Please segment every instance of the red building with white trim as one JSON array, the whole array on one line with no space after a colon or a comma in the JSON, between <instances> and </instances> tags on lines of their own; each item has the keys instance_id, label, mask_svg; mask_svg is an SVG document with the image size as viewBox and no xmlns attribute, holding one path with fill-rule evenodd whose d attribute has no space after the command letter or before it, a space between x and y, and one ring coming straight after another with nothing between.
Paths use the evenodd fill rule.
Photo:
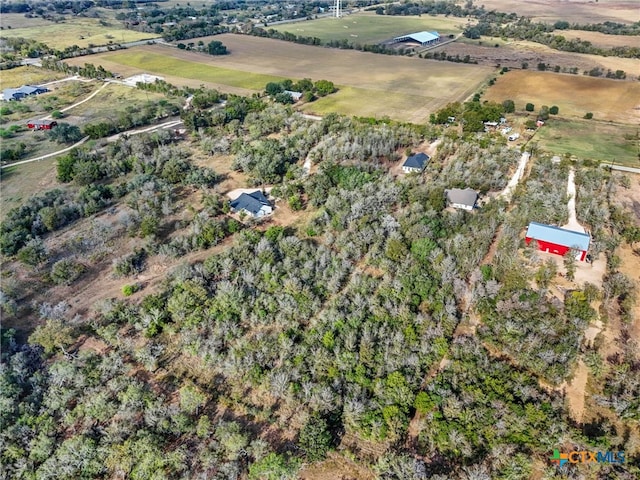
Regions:
<instances>
[{"instance_id":1,"label":"red building with white trim","mask_svg":"<svg viewBox=\"0 0 640 480\"><path fill-rule=\"evenodd\" d=\"M535 222L531 222L528 227L525 239L527 246L532 240L536 240L540 251L551 253L563 256L572 249L579 253L576 256L576 260L585 261L590 243L590 236L585 233L568 230L558 227L542 224Z\"/></svg>"}]
</instances>

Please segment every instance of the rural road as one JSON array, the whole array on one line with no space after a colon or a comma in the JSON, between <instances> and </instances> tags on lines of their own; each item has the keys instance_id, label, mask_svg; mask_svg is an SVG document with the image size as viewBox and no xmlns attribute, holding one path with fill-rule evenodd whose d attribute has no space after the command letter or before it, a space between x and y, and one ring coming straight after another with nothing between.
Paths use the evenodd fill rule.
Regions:
<instances>
[{"instance_id":1,"label":"rural road","mask_svg":"<svg viewBox=\"0 0 640 480\"><path fill-rule=\"evenodd\" d=\"M58 111L63 112L65 112L74 108L86 102L96 96L100 91L106 87L110 83L104 83L104 84L84 99L69 106L61 109ZM51 115L47 116L40 119L42 120L48 120L52 119Z\"/></svg>"},{"instance_id":2,"label":"rural road","mask_svg":"<svg viewBox=\"0 0 640 480\"><path fill-rule=\"evenodd\" d=\"M69 147L37 157L5 165L0 166L0 169L3 169L24 164L42 160L63 154L85 143L90 137L86 135L83 139ZM180 120L163 123L139 130L129 130L107 138L107 141L114 141L122 135L133 135L152 131L157 129L166 128L170 128L183 122Z\"/></svg>"},{"instance_id":3,"label":"rural road","mask_svg":"<svg viewBox=\"0 0 640 480\"><path fill-rule=\"evenodd\" d=\"M83 139L69 147L65 148L61 150L30 159L12 163L10 164L0 166L0 169L2 169L24 164L42 160L62 154L71 150L81 145L87 141L91 137L87 136L83 138Z\"/></svg>"},{"instance_id":4,"label":"rural road","mask_svg":"<svg viewBox=\"0 0 640 480\"><path fill-rule=\"evenodd\" d=\"M568 230L586 233L586 230L578 223L576 213L576 196L575 175L575 171L573 167L571 167L568 175L567 192L569 198L567 206L569 217L568 223L561 228L563 228Z\"/></svg>"},{"instance_id":5,"label":"rural road","mask_svg":"<svg viewBox=\"0 0 640 480\"><path fill-rule=\"evenodd\" d=\"M530 158L530 153L526 152L523 152L518 166L511 179L503 191L498 197L505 198L509 203L513 193L519 182L522 178L524 174L527 164Z\"/></svg>"}]
</instances>

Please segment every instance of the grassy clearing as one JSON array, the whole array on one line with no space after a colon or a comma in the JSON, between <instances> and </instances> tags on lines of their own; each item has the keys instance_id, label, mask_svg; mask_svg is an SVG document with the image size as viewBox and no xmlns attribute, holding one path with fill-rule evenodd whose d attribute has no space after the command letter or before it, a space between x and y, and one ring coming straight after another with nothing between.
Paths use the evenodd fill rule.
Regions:
<instances>
[{"instance_id":1,"label":"grassy clearing","mask_svg":"<svg viewBox=\"0 0 640 480\"><path fill-rule=\"evenodd\" d=\"M202 81L254 90L263 90L266 84L270 82L277 82L285 79L282 77L229 69L215 66L208 64L184 60L158 52L145 51L130 49L125 52L115 52L106 56L110 61L137 68L143 71L163 75L177 75ZM207 58L202 56L203 61Z\"/></svg>"},{"instance_id":2,"label":"grassy clearing","mask_svg":"<svg viewBox=\"0 0 640 480\"><path fill-rule=\"evenodd\" d=\"M573 120L553 119L536 133L535 139L542 149L561 155L568 153L584 159L590 159L605 162L613 162L629 166L640 167L640 161L638 157L640 146L640 141L636 139L638 127L617 125L591 120Z\"/></svg>"},{"instance_id":3,"label":"grassy clearing","mask_svg":"<svg viewBox=\"0 0 640 480\"><path fill-rule=\"evenodd\" d=\"M122 29L119 23L109 23L105 26L100 24L100 19L95 19L74 17L58 23L32 27L6 29L2 31L2 36L11 37L20 37L37 40L46 43L49 47L60 49L71 46L87 47L91 44L96 46L114 43L129 42L151 38L157 35Z\"/></svg>"},{"instance_id":4,"label":"grassy clearing","mask_svg":"<svg viewBox=\"0 0 640 480\"><path fill-rule=\"evenodd\" d=\"M269 27L279 31L288 32L301 36L317 37L324 41L345 39L351 42L363 44L378 43L403 34L425 30L435 30L442 34L453 34L461 32L466 22L464 19L440 16L382 16L367 12L360 14L349 15L339 19L330 17L300 23L278 25Z\"/></svg>"},{"instance_id":5,"label":"grassy clearing","mask_svg":"<svg viewBox=\"0 0 640 480\"><path fill-rule=\"evenodd\" d=\"M34 195L54 187L58 184L56 177L56 159L51 158L38 162L34 162L4 169L0 173L0 189L2 193L0 196L0 220L4 220L9 210L13 208L17 207L27 199Z\"/></svg>"},{"instance_id":6,"label":"grassy clearing","mask_svg":"<svg viewBox=\"0 0 640 480\"><path fill-rule=\"evenodd\" d=\"M496 84L487 90L484 99L502 102L505 98L514 100L517 109L523 109L527 102L533 103L538 110L542 105L557 105L563 117L581 118L588 112L592 112L595 119L637 124L640 120L640 100L640 82L629 82L581 76L556 74L552 73L514 70L498 78Z\"/></svg>"},{"instance_id":7,"label":"grassy clearing","mask_svg":"<svg viewBox=\"0 0 640 480\"><path fill-rule=\"evenodd\" d=\"M67 77L64 73L50 71L38 67L28 66L22 66L11 69L2 71L0 75L0 89L13 88L26 84L33 84L37 85Z\"/></svg>"},{"instance_id":8,"label":"grassy clearing","mask_svg":"<svg viewBox=\"0 0 640 480\"><path fill-rule=\"evenodd\" d=\"M338 92L327 97L321 98L312 103L305 105L303 111L320 115L338 111L343 114L370 117L388 117L395 120L415 120L408 117L408 112L414 111L421 106L429 105L433 100L429 97L384 91L378 91L348 86L342 86ZM423 119L414 119L418 122Z\"/></svg>"}]
</instances>

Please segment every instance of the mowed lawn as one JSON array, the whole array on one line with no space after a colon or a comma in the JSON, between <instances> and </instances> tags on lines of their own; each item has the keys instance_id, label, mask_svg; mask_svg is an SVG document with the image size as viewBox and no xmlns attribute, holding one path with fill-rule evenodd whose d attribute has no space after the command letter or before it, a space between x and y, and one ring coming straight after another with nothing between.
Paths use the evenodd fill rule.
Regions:
<instances>
[{"instance_id":1,"label":"mowed lawn","mask_svg":"<svg viewBox=\"0 0 640 480\"><path fill-rule=\"evenodd\" d=\"M568 153L583 159L590 159L605 162L612 162L640 168L640 160L638 156L640 146L637 138L638 130L637 126L616 125L592 120L567 120L554 118L536 133L535 139L542 149L561 155Z\"/></svg>"},{"instance_id":2,"label":"mowed lawn","mask_svg":"<svg viewBox=\"0 0 640 480\"><path fill-rule=\"evenodd\" d=\"M332 110L343 114L381 117L388 116L393 119L417 122L427 121L430 112L449 102L466 99L494 70L488 67L433 61L416 58L380 55L355 51L330 49L242 35L225 34L214 37L229 48L231 55L216 57L180 50L160 45L144 46L92 56L93 64L103 64L107 69L120 72L118 65L126 66L126 75L143 71L166 77L169 82L178 77L194 83L200 82L227 91L240 88L250 91L262 91L267 83L285 78L298 79L309 78L313 80L326 79L335 83L342 92L305 106L305 110L325 113ZM82 62L82 59L71 59L69 63Z\"/></svg>"},{"instance_id":3,"label":"mowed lawn","mask_svg":"<svg viewBox=\"0 0 640 480\"><path fill-rule=\"evenodd\" d=\"M386 16L368 12L359 14L349 15L338 19L331 17L297 23L277 25L267 28L306 37L317 37L324 42L332 40L348 40L353 43L368 44L378 43L408 33L426 30L431 31L437 31L441 34L453 34L461 32L465 27L467 20L460 18L440 16Z\"/></svg>"},{"instance_id":4,"label":"mowed lawn","mask_svg":"<svg viewBox=\"0 0 640 480\"><path fill-rule=\"evenodd\" d=\"M596 119L636 124L640 121L640 82L624 81L590 77L579 75L569 75L532 71L518 71L514 70L498 78L494 86L490 87L483 98L500 102L511 98L516 104L516 108L522 110L527 102L533 103L537 110L543 105L558 105L561 116L582 118L587 112L592 112Z\"/></svg>"},{"instance_id":5,"label":"mowed lawn","mask_svg":"<svg viewBox=\"0 0 640 480\"><path fill-rule=\"evenodd\" d=\"M91 44L97 46L106 45L110 43L118 43L134 41L157 37L157 35L127 30L121 27L120 23L115 21L105 26L101 25L98 19L82 18L71 18L58 23L22 28L2 29L2 36L11 37L20 37L35 40L44 43L51 48L60 49L75 45L82 47L87 47Z\"/></svg>"}]
</instances>

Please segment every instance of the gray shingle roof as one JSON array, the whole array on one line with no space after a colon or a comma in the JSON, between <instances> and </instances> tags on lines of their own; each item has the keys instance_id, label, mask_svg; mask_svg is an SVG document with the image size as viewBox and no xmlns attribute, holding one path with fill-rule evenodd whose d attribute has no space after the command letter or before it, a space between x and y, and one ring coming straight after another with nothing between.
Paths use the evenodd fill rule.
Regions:
<instances>
[{"instance_id":1,"label":"gray shingle roof","mask_svg":"<svg viewBox=\"0 0 640 480\"><path fill-rule=\"evenodd\" d=\"M476 202L478 197L478 193L474 190L470 188L460 189L455 188L453 189L445 190L445 192L447 199L450 203L465 205L472 207L474 206Z\"/></svg>"},{"instance_id":2,"label":"gray shingle roof","mask_svg":"<svg viewBox=\"0 0 640 480\"><path fill-rule=\"evenodd\" d=\"M413 155L407 158L402 167L406 167L422 169L424 168L430 159L430 157L423 153L418 153L420 154Z\"/></svg>"},{"instance_id":3,"label":"gray shingle roof","mask_svg":"<svg viewBox=\"0 0 640 480\"><path fill-rule=\"evenodd\" d=\"M558 227L542 224L535 222L531 222L526 233L526 237L572 248L577 248L583 251L588 250L590 242L590 236L584 233L568 230Z\"/></svg>"},{"instance_id":4,"label":"gray shingle roof","mask_svg":"<svg viewBox=\"0 0 640 480\"><path fill-rule=\"evenodd\" d=\"M268 200L261 191L257 191L250 194L244 193L230 203L231 207L236 211L246 210L255 216L259 213L263 206L271 206Z\"/></svg>"}]
</instances>

